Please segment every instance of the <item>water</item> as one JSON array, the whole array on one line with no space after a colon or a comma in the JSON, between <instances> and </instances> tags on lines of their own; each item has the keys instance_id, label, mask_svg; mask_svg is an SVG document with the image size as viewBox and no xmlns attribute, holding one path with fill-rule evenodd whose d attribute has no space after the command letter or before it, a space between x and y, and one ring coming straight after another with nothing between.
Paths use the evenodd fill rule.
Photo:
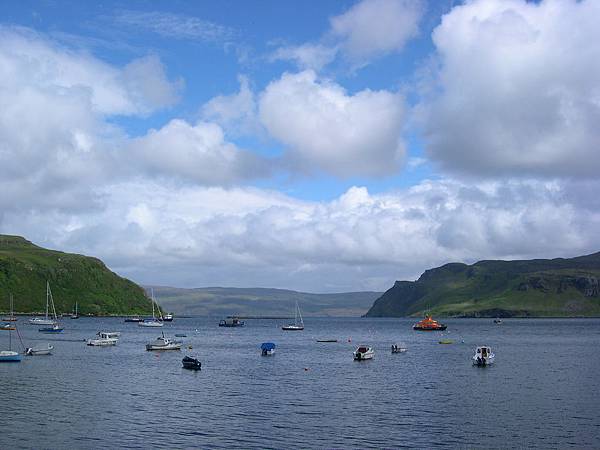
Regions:
<instances>
[{"instance_id":1,"label":"water","mask_svg":"<svg viewBox=\"0 0 600 450\"><path fill-rule=\"evenodd\" d=\"M65 332L59 336L43 335L21 318L18 327L28 346L51 341L55 347L53 356L25 357L19 364L0 364L3 411L0 423L0 448L355 448L474 448L597 448L600 444L600 357L596 349L600 336L600 319L508 320L497 326L488 319L455 319L446 321L453 345L439 345L440 333L414 332L411 319L306 319L304 332L281 332L281 321L249 320L245 328L219 328L215 319L177 319L163 328L165 334L185 333L186 350L160 353L146 352L144 345L162 332L113 319L64 320ZM87 347L83 341L100 330L122 331L119 345L108 348ZM472 367L471 358L477 345L491 345L496 355L496 365L486 368ZM358 344L369 344L376 350L373 361L353 362L351 353ZM181 359L187 354L201 358L202 372L182 370ZM266 340L278 344L274 357L260 357L259 345ZM391 343L406 342L408 353L390 354ZM1 331L0 348L8 348L8 332ZM336 338L339 343L315 343L321 338Z\"/></svg>"}]
</instances>

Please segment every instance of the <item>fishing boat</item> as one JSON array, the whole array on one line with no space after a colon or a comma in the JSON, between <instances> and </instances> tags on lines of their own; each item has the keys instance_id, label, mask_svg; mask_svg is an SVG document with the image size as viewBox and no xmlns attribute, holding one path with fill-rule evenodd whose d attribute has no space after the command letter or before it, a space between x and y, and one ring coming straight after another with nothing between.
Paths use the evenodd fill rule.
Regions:
<instances>
[{"instance_id":1,"label":"fishing boat","mask_svg":"<svg viewBox=\"0 0 600 450\"><path fill-rule=\"evenodd\" d=\"M187 356L185 356L182 360L182 362L183 368L191 370L201 370L201 362L197 359Z\"/></svg>"},{"instance_id":2,"label":"fishing boat","mask_svg":"<svg viewBox=\"0 0 600 450\"><path fill-rule=\"evenodd\" d=\"M36 318L29 319L29 323L33 325L53 325L56 320L56 314L54 311L54 319L49 318L49 309L50 301L52 298L50 289L49 282L47 282L46 301L46 310L44 319L35 317ZM52 304L53 306L53 299Z\"/></svg>"},{"instance_id":3,"label":"fishing boat","mask_svg":"<svg viewBox=\"0 0 600 450\"><path fill-rule=\"evenodd\" d=\"M274 354L276 345L270 342L266 342L261 344L261 352L262 356L270 356Z\"/></svg>"},{"instance_id":4,"label":"fishing boat","mask_svg":"<svg viewBox=\"0 0 600 450\"><path fill-rule=\"evenodd\" d=\"M401 344L393 344L391 347L391 353L394 354L399 353L403 353L407 351L407 348L405 344L403 343L399 343Z\"/></svg>"},{"instance_id":5,"label":"fishing boat","mask_svg":"<svg viewBox=\"0 0 600 450\"><path fill-rule=\"evenodd\" d=\"M117 344L120 333L116 332L97 332L97 338L89 339L87 341L87 346L113 346Z\"/></svg>"},{"instance_id":6,"label":"fishing boat","mask_svg":"<svg viewBox=\"0 0 600 450\"><path fill-rule=\"evenodd\" d=\"M436 321L430 315L426 315L425 319L422 320L414 324L413 330L428 331L441 331L446 330L447 326Z\"/></svg>"},{"instance_id":7,"label":"fishing boat","mask_svg":"<svg viewBox=\"0 0 600 450\"><path fill-rule=\"evenodd\" d=\"M154 298L153 289L151 291L152 315L152 319L146 319L142 321L138 322L138 326L145 327L163 327L164 324L162 320L158 320L155 315L155 302Z\"/></svg>"},{"instance_id":8,"label":"fishing boat","mask_svg":"<svg viewBox=\"0 0 600 450\"><path fill-rule=\"evenodd\" d=\"M355 351L353 354L355 360L359 361L363 360L372 359L374 355L374 351L371 347L365 346L359 346Z\"/></svg>"},{"instance_id":9,"label":"fishing boat","mask_svg":"<svg viewBox=\"0 0 600 450\"><path fill-rule=\"evenodd\" d=\"M163 332L162 336L151 342L146 345L146 351L167 350L180 350L183 343L176 341L172 340L165 337Z\"/></svg>"},{"instance_id":10,"label":"fishing boat","mask_svg":"<svg viewBox=\"0 0 600 450\"><path fill-rule=\"evenodd\" d=\"M472 358L473 364L474 365L481 367L487 366L494 363L495 355L489 346L477 346L475 354Z\"/></svg>"},{"instance_id":11,"label":"fishing boat","mask_svg":"<svg viewBox=\"0 0 600 450\"><path fill-rule=\"evenodd\" d=\"M227 318L220 321L218 325L220 326L218 327L241 327L245 325L245 321L240 321L239 318L235 317L230 317L232 318Z\"/></svg>"},{"instance_id":12,"label":"fishing boat","mask_svg":"<svg viewBox=\"0 0 600 450\"><path fill-rule=\"evenodd\" d=\"M78 310L78 304L76 301L75 306L74 313L71 314L70 318L73 319L79 319Z\"/></svg>"},{"instance_id":13,"label":"fishing boat","mask_svg":"<svg viewBox=\"0 0 600 450\"><path fill-rule=\"evenodd\" d=\"M7 323L0 325L0 330L9 331L15 330L16 329L14 325L10 323Z\"/></svg>"},{"instance_id":14,"label":"fishing boat","mask_svg":"<svg viewBox=\"0 0 600 450\"><path fill-rule=\"evenodd\" d=\"M18 352L12 351L12 333L13 332L9 331L9 349L7 350L0 351L0 362L20 362L21 360L21 356Z\"/></svg>"},{"instance_id":15,"label":"fishing boat","mask_svg":"<svg viewBox=\"0 0 600 450\"><path fill-rule=\"evenodd\" d=\"M304 330L304 326L303 321L300 310L298 304L297 300L295 303L295 313L294 324L289 324L285 326L282 326L282 330L287 331L300 331Z\"/></svg>"},{"instance_id":16,"label":"fishing boat","mask_svg":"<svg viewBox=\"0 0 600 450\"><path fill-rule=\"evenodd\" d=\"M14 322L18 320L16 316L14 316L13 299L13 297L11 293L10 296L10 314L7 316L2 317L1 320L5 322Z\"/></svg>"},{"instance_id":17,"label":"fishing boat","mask_svg":"<svg viewBox=\"0 0 600 450\"><path fill-rule=\"evenodd\" d=\"M54 347L52 345L48 344L42 344L44 345L40 345L30 348L26 348L25 351L25 355L31 356L46 355L51 355L51 353Z\"/></svg>"}]
</instances>

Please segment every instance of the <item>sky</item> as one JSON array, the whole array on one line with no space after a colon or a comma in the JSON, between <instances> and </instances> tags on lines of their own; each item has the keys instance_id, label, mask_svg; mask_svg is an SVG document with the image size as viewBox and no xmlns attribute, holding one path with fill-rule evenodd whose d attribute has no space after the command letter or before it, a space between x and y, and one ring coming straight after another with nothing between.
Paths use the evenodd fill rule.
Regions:
<instances>
[{"instance_id":1,"label":"sky","mask_svg":"<svg viewBox=\"0 0 600 450\"><path fill-rule=\"evenodd\" d=\"M21 235L41 246L99 257L114 271L141 284L193 287L212 286L289 288L313 293L388 289L397 280L415 280L424 270L454 261L570 257L600 251L600 26L600 2L591 0L488 0L236 1L41 1L4 1L0 27L0 233Z\"/></svg>"}]
</instances>

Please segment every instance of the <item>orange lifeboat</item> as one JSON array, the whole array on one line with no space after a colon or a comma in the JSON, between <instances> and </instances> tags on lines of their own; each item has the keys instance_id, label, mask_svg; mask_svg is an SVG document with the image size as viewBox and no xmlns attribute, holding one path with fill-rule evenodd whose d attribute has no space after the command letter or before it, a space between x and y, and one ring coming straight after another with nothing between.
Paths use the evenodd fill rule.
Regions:
<instances>
[{"instance_id":1,"label":"orange lifeboat","mask_svg":"<svg viewBox=\"0 0 600 450\"><path fill-rule=\"evenodd\" d=\"M425 319L422 320L413 325L413 330L430 331L441 331L446 330L447 326L436 321L436 320L432 319L430 315L426 315Z\"/></svg>"}]
</instances>

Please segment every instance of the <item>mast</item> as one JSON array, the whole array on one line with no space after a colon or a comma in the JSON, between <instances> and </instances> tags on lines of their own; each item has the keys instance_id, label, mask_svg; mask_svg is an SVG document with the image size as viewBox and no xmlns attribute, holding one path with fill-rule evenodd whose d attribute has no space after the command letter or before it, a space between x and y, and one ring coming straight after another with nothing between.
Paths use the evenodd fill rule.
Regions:
<instances>
[{"instance_id":1,"label":"mast","mask_svg":"<svg viewBox=\"0 0 600 450\"><path fill-rule=\"evenodd\" d=\"M156 320L155 316L154 299L153 288L151 288L151 293L152 311L152 316L154 320Z\"/></svg>"},{"instance_id":2,"label":"mast","mask_svg":"<svg viewBox=\"0 0 600 450\"><path fill-rule=\"evenodd\" d=\"M52 304L52 308L54 317L54 321L57 321L57 316L53 299L52 294L49 287L49 283L48 285L48 289L50 294L50 299Z\"/></svg>"},{"instance_id":3,"label":"mast","mask_svg":"<svg viewBox=\"0 0 600 450\"><path fill-rule=\"evenodd\" d=\"M49 283L47 280L47 284L46 307L45 319L47 320L48 319L49 301L49 293L50 289L49 287Z\"/></svg>"},{"instance_id":4,"label":"mast","mask_svg":"<svg viewBox=\"0 0 600 450\"><path fill-rule=\"evenodd\" d=\"M297 302L296 301L297 312L300 318L300 323L303 327L303 321L299 307Z\"/></svg>"}]
</instances>

